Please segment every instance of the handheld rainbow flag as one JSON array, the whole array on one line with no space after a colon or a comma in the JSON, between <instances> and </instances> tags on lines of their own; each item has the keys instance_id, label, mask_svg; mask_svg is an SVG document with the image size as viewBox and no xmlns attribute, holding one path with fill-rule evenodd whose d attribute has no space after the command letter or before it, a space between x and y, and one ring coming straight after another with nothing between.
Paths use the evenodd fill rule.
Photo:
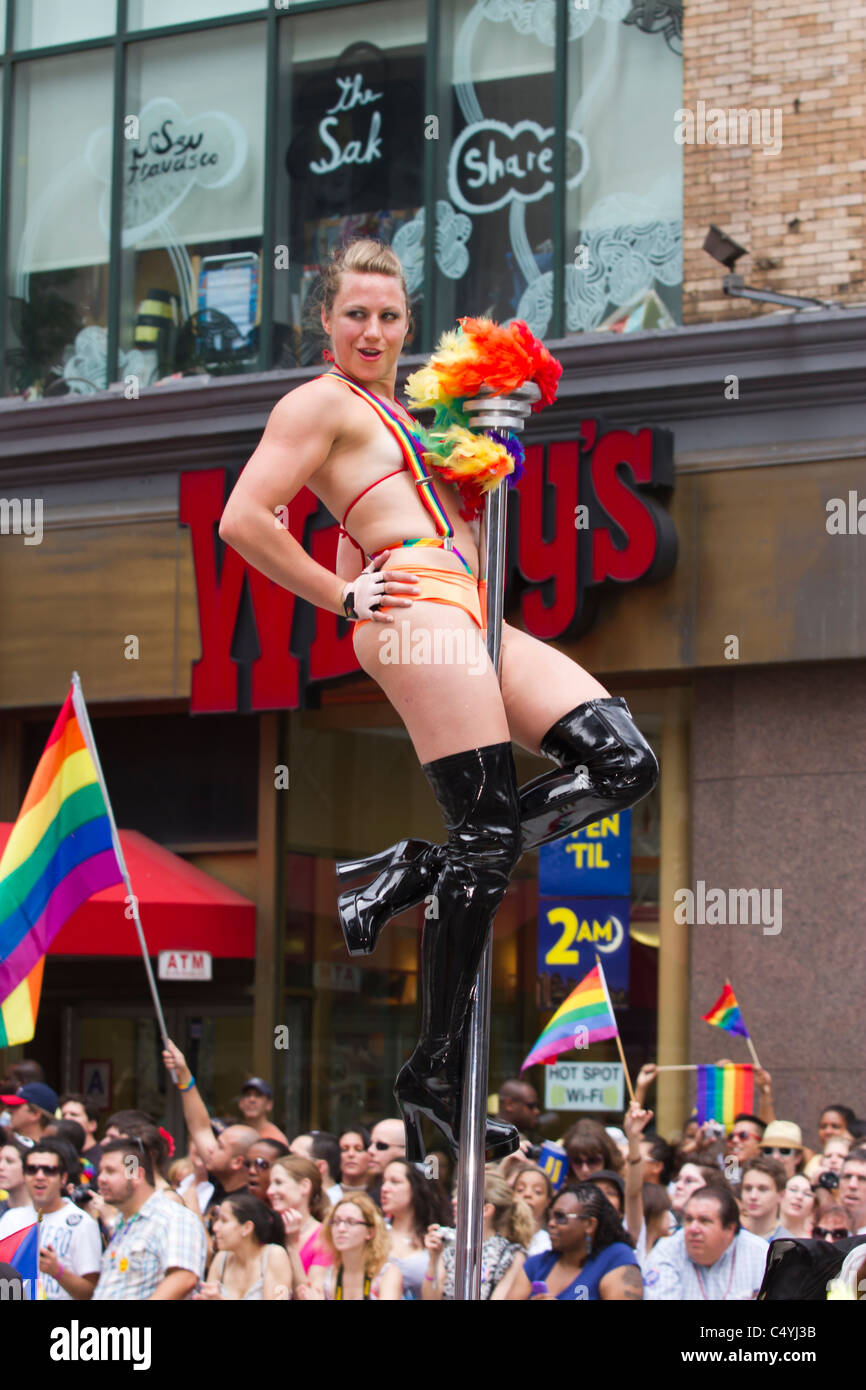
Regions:
<instances>
[{"instance_id":1,"label":"handheld rainbow flag","mask_svg":"<svg viewBox=\"0 0 866 1390\"><path fill-rule=\"evenodd\" d=\"M743 1021L740 1009L730 983L726 982L723 992L710 1011L702 1017L704 1021L733 1035L738 1035L748 1038L749 1034Z\"/></svg>"},{"instance_id":2,"label":"handheld rainbow flag","mask_svg":"<svg viewBox=\"0 0 866 1390\"><path fill-rule=\"evenodd\" d=\"M569 1051L577 1045L575 1038L579 1037L581 1047L600 1041L618 1037L618 1030L599 965L596 965L576 987L559 1008L543 1030L521 1067L521 1071L532 1065L554 1061L561 1053Z\"/></svg>"},{"instance_id":3,"label":"handheld rainbow flag","mask_svg":"<svg viewBox=\"0 0 866 1390\"><path fill-rule=\"evenodd\" d=\"M27 1224L22 1225L20 1229L0 1240L0 1262L11 1265L21 1277L24 1287L24 1299L37 1299L40 1286L38 1277L39 1227L35 1218Z\"/></svg>"},{"instance_id":4,"label":"handheld rainbow flag","mask_svg":"<svg viewBox=\"0 0 866 1390\"><path fill-rule=\"evenodd\" d=\"M45 953L54 937L74 911L94 893L124 880L115 848L110 815L90 740L87 719L81 721L75 695L84 700L73 682L41 757L0 860L0 1047L30 1042L35 1031Z\"/></svg>"},{"instance_id":5,"label":"handheld rainbow flag","mask_svg":"<svg viewBox=\"0 0 866 1390\"><path fill-rule=\"evenodd\" d=\"M754 1066L750 1064L712 1065L697 1065L697 1120L700 1125L712 1119L728 1127L732 1126L736 1115L740 1113L754 1113Z\"/></svg>"}]
</instances>

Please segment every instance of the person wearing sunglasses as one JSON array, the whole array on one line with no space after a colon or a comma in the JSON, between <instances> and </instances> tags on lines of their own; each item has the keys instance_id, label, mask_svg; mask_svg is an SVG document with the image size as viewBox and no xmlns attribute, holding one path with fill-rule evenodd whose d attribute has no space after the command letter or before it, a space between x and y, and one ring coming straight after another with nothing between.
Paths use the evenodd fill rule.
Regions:
<instances>
[{"instance_id":1,"label":"person wearing sunglasses","mask_svg":"<svg viewBox=\"0 0 866 1390\"><path fill-rule=\"evenodd\" d=\"M739 1164L743 1164L746 1160L760 1156L760 1144L766 1126L757 1116L746 1113L740 1113L735 1118L732 1129L727 1138L727 1153L735 1158Z\"/></svg>"},{"instance_id":2,"label":"person wearing sunglasses","mask_svg":"<svg viewBox=\"0 0 866 1390\"><path fill-rule=\"evenodd\" d=\"M390 1237L382 1214L369 1197L359 1192L336 1204L326 1217L321 1232L322 1245L331 1253L334 1262L330 1267L313 1266L310 1271L310 1284L306 1298L330 1301L400 1301L403 1295L401 1271L389 1258Z\"/></svg>"},{"instance_id":3,"label":"person wearing sunglasses","mask_svg":"<svg viewBox=\"0 0 866 1390\"><path fill-rule=\"evenodd\" d=\"M760 1141L760 1149L763 1156L780 1162L785 1172L786 1180L799 1172L807 1155L802 1140L802 1133L799 1126L789 1121L773 1120L766 1128Z\"/></svg>"},{"instance_id":4,"label":"person wearing sunglasses","mask_svg":"<svg viewBox=\"0 0 866 1390\"><path fill-rule=\"evenodd\" d=\"M643 1280L631 1239L609 1201L597 1187L591 1184L569 1184L562 1189L551 1204L548 1220L552 1250L529 1258L515 1276L507 1297L511 1301L545 1300L568 1301L637 1301L643 1298ZM545 1292L533 1289L544 1284Z\"/></svg>"},{"instance_id":5,"label":"person wearing sunglasses","mask_svg":"<svg viewBox=\"0 0 866 1390\"><path fill-rule=\"evenodd\" d=\"M840 1240L847 1239L849 1235L848 1219L845 1209L839 1205L833 1205L824 1212L819 1222L813 1226L811 1235L813 1239L823 1240L833 1242Z\"/></svg>"},{"instance_id":6,"label":"person wearing sunglasses","mask_svg":"<svg viewBox=\"0 0 866 1390\"><path fill-rule=\"evenodd\" d=\"M244 1157L244 1167L246 1172L248 1193L266 1202L271 1168L277 1157L284 1156L290 1152L288 1145L272 1139L260 1139L250 1146Z\"/></svg>"},{"instance_id":7,"label":"person wearing sunglasses","mask_svg":"<svg viewBox=\"0 0 866 1390\"><path fill-rule=\"evenodd\" d=\"M97 1223L64 1195L64 1187L69 1179L72 1155L68 1146L61 1140L42 1139L28 1152L24 1162L24 1177L32 1204L33 1216L39 1223L39 1276L44 1297L50 1301L89 1300L98 1281L102 1260L102 1245Z\"/></svg>"}]
</instances>

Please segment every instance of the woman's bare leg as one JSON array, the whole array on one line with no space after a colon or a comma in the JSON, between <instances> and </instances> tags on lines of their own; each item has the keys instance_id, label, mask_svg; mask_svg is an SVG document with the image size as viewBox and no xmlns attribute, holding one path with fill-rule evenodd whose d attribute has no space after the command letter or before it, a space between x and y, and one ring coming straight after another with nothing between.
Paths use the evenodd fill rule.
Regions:
<instances>
[{"instance_id":1,"label":"woman's bare leg","mask_svg":"<svg viewBox=\"0 0 866 1390\"><path fill-rule=\"evenodd\" d=\"M494 743L507 742L511 739L503 698L479 628L461 608L417 600L407 609L394 609L394 624L368 623L354 634L354 649L364 671L378 683L404 723L422 765L446 755Z\"/></svg>"},{"instance_id":2,"label":"woman's bare leg","mask_svg":"<svg viewBox=\"0 0 866 1390\"><path fill-rule=\"evenodd\" d=\"M555 648L523 631L502 622L501 691L512 739L528 751L539 754L541 741L552 725L583 702L609 696L607 689L587 671Z\"/></svg>"}]
</instances>

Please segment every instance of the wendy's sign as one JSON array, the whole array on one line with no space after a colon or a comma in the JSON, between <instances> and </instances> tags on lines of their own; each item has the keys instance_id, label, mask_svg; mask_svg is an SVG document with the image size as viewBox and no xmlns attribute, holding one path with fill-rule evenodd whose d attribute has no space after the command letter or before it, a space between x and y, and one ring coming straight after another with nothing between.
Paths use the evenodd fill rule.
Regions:
<instances>
[{"instance_id":1,"label":"wendy's sign","mask_svg":"<svg viewBox=\"0 0 866 1390\"><path fill-rule=\"evenodd\" d=\"M534 635L547 640L579 635L593 623L602 585L661 580L673 570L677 551L676 531L662 501L673 485L672 435L664 429L602 430L594 418L581 421L578 440L527 447L525 474L509 498L505 607ZM181 475L179 518L191 531L202 650L201 658L193 663L190 712L247 712L297 708L315 701L315 684L357 672L350 624L297 598L246 564L237 553L218 539L218 524L234 480L225 469L206 469ZM288 508L288 529L318 563L335 571L338 535L336 522L308 489L302 489Z\"/></svg>"}]
</instances>

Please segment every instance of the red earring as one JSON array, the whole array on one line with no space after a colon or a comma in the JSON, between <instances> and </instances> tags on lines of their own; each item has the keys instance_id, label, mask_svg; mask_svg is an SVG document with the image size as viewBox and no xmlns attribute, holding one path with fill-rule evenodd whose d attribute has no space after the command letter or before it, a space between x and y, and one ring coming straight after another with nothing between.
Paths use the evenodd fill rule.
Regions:
<instances>
[{"instance_id":1,"label":"red earring","mask_svg":"<svg viewBox=\"0 0 866 1390\"><path fill-rule=\"evenodd\" d=\"M324 361L329 362L335 362L335 357L333 353L328 349L324 349L322 352L322 357Z\"/></svg>"}]
</instances>

